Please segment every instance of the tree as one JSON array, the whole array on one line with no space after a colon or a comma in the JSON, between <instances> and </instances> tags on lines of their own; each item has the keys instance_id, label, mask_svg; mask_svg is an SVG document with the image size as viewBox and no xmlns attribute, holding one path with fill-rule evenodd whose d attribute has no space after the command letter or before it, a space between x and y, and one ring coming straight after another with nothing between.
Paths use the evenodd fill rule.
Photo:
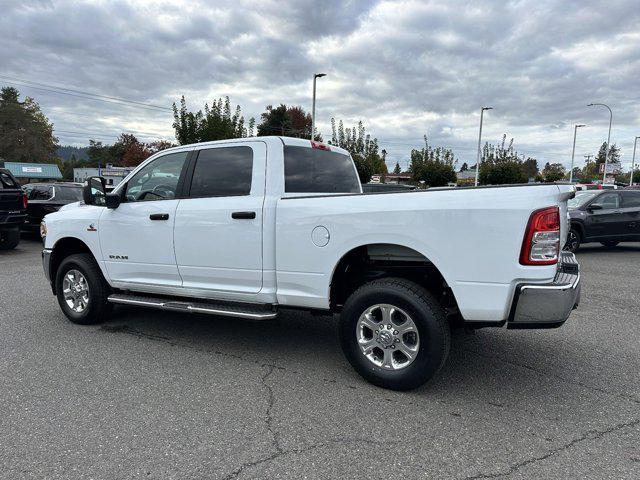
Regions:
<instances>
[{"instance_id":1,"label":"tree","mask_svg":"<svg viewBox=\"0 0 640 480\"><path fill-rule=\"evenodd\" d=\"M412 149L410 156L410 166L409 170L413 180L423 182L428 186L432 187L445 186L449 183L456 182L457 179L454 167L454 155L451 150L439 147L434 148L428 144L427 138L425 134L424 138L425 146L421 149Z\"/></svg>"},{"instance_id":2,"label":"tree","mask_svg":"<svg viewBox=\"0 0 640 480\"><path fill-rule=\"evenodd\" d=\"M482 160L480 165L479 178L480 184L489 185L493 185L519 183L526 183L528 179L523 170L523 164L513 146L513 138L505 147L506 135L504 135L501 144L497 147L486 143L482 151Z\"/></svg>"},{"instance_id":3,"label":"tree","mask_svg":"<svg viewBox=\"0 0 640 480\"><path fill-rule=\"evenodd\" d=\"M396 174L396 175L401 173L401 168L398 161L396 164L394 168L393 173Z\"/></svg>"},{"instance_id":4,"label":"tree","mask_svg":"<svg viewBox=\"0 0 640 480\"><path fill-rule=\"evenodd\" d=\"M26 97L23 103L19 101L19 93L17 89L10 87L0 89L0 157L8 161L31 162L53 162L56 157L56 150L58 146L58 140L53 135L53 125L42 112L38 104L30 97Z\"/></svg>"},{"instance_id":5,"label":"tree","mask_svg":"<svg viewBox=\"0 0 640 480\"><path fill-rule=\"evenodd\" d=\"M563 179L566 172L564 167L562 164L558 163L551 164L547 162L542 172L541 172L545 182L555 182Z\"/></svg>"},{"instance_id":6,"label":"tree","mask_svg":"<svg viewBox=\"0 0 640 480\"><path fill-rule=\"evenodd\" d=\"M361 183L368 183L373 175L383 175L388 174L387 166L383 158L378 151L378 141L367 133L361 120L356 127L345 129L342 121L339 121L337 129L334 117L331 119L332 131L332 138L329 142L329 144L338 146L348 151L351 155L357 168Z\"/></svg>"},{"instance_id":7,"label":"tree","mask_svg":"<svg viewBox=\"0 0 640 480\"><path fill-rule=\"evenodd\" d=\"M460 170L460 172L463 172L468 170L469 168L467 162L464 162L461 167Z\"/></svg>"},{"instance_id":8,"label":"tree","mask_svg":"<svg viewBox=\"0 0 640 480\"><path fill-rule=\"evenodd\" d=\"M174 119L173 126L177 140L180 145L209 141L220 140L253 136L254 118L250 119L248 129L245 125L245 120L241 113L241 107L237 105L234 114L231 113L230 97L220 98L211 105L205 104L204 111L191 112L187 110L185 97L181 96L179 111L175 103L173 105Z\"/></svg>"},{"instance_id":9,"label":"tree","mask_svg":"<svg viewBox=\"0 0 640 480\"><path fill-rule=\"evenodd\" d=\"M279 135L300 138L310 138L311 134L311 126L312 120L310 114L304 111L303 107L297 106L289 106L282 104L275 108L271 105L267 106L265 112L261 114L261 122L257 128L257 132L258 136ZM322 141L322 137L317 131L314 139L317 141Z\"/></svg>"}]
</instances>

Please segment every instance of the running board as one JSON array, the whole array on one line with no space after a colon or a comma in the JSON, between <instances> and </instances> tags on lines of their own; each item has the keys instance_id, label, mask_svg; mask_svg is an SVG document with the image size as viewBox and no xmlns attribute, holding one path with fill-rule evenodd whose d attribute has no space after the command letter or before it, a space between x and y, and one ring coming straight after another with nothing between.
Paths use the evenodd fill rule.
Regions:
<instances>
[{"instance_id":1,"label":"running board","mask_svg":"<svg viewBox=\"0 0 640 480\"><path fill-rule=\"evenodd\" d=\"M230 305L230 304L207 303L168 299L156 297L149 297L121 294L112 294L107 299L110 303L145 307L177 312L206 314L224 316L230 316L240 318L256 320L266 320L275 318L277 314L276 310L263 308L262 306L256 306L241 304Z\"/></svg>"}]
</instances>

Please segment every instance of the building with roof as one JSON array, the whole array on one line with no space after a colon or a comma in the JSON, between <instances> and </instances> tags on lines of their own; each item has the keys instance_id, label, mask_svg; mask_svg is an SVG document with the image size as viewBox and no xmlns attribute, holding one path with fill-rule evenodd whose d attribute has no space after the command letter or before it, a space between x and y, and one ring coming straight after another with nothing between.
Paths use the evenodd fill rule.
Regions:
<instances>
[{"instance_id":1,"label":"building with roof","mask_svg":"<svg viewBox=\"0 0 640 480\"><path fill-rule=\"evenodd\" d=\"M45 181L58 180L62 179L62 175L57 165L55 164L35 163L13 162L4 162L0 161L0 166L9 170L14 177L22 184L39 181Z\"/></svg>"},{"instance_id":2,"label":"building with roof","mask_svg":"<svg viewBox=\"0 0 640 480\"><path fill-rule=\"evenodd\" d=\"M90 177L95 176L99 176L104 178L105 182L108 187L114 187L120 183L135 167L117 167L107 163L106 167L100 168L90 167L78 168L74 168L74 182L83 183Z\"/></svg>"}]
</instances>

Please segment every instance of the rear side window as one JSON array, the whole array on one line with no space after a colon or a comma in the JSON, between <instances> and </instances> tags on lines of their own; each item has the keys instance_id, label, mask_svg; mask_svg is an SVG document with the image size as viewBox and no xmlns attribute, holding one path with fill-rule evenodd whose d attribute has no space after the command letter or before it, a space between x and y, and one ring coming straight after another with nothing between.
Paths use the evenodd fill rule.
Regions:
<instances>
[{"instance_id":1,"label":"rear side window","mask_svg":"<svg viewBox=\"0 0 640 480\"><path fill-rule=\"evenodd\" d=\"M5 172L0 172L0 189L5 188L9 189L10 188L12 189L19 188L19 186L13 178L12 176Z\"/></svg>"},{"instance_id":2,"label":"rear side window","mask_svg":"<svg viewBox=\"0 0 640 480\"><path fill-rule=\"evenodd\" d=\"M350 157L341 153L299 146L284 146L284 153L285 193L360 193L360 187L357 175Z\"/></svg>"},{"instance_id":3,"label":"rear side window","mask_svg":"<svg viewBox=\"0 0 640 480\"><path fill-rule=\"evenodd\" d=\"M58 187L58 185L55 189L55 196L56 200L60 200L73 202L82 200L83 197L82 192L82 188L68 187L67 186L63 187Z\"/></svg>"},{"instance_id":4,"label":"rear side window","mask_svg":"<svg viewBox=\"0 0 640 480\"><path fill-rule=\"evenodd\" d=\"M29 193L28 198L30 200L49 200L53 195L53 190L51 186L37 185L32 188Z\"/></svg>"},{"instance_id":5,"label":"rear side window","mask_svg":"<svg viewBox=\"0 0 640 480\"><path fill-rule=\"evenodd\" d=\"M639 208L640 206L640 192L623 192L623 207L626 208L634 208L632 207Z\"/></svg>"},{"instance_id":6,"label":"rear side window","mask_svg":"<svg viewBox=\"0 0 640 480\"><path fill-rule=\"evenodd\" d=\"M199 151L194 170L190 190L190 197L244 196L242 195L250 195L253 165L253 150L245 145L236 147L227 147L203 150Z\"/></svg>"}]
</instances>

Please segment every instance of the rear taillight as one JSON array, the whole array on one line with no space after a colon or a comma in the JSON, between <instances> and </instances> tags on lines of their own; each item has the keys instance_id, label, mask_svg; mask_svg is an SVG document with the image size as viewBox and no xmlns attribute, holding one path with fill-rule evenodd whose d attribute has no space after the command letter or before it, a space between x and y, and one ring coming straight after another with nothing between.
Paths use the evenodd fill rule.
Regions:
<instances>
[{"instance_id":1,"label":"rear taillight","mask_svg":"<svg viewBox=\"0 0 640 480\"><path fill-rule=\"evenodd\" d=\"M331 150L330 147L320 142L318 142L311 140L311 146L312 148L322 150L329 151Z\"/></svg>"},{"instance_id":2,"label":"rear taillight","mask_svg":"<svg viewBox=\"0 0 640 480\"><path fill-rule=\"evenodd\" d=\"M525 234L520 256L520 264L525 265L549 265L557 263L560 249L560 216L558 207L555 206L535 211L531 214Z\"/></svg>"},{"instance_id":3,"label":"rear taillight","mask_svg":"<svg viewBox=\"0 0 640 480\"><path fill-rule=\"evenodd\" d=\"M22 205L23 209L26 209L27 207L27 195L23 193L22 198Z\"/></svg>"}]
</instances>

